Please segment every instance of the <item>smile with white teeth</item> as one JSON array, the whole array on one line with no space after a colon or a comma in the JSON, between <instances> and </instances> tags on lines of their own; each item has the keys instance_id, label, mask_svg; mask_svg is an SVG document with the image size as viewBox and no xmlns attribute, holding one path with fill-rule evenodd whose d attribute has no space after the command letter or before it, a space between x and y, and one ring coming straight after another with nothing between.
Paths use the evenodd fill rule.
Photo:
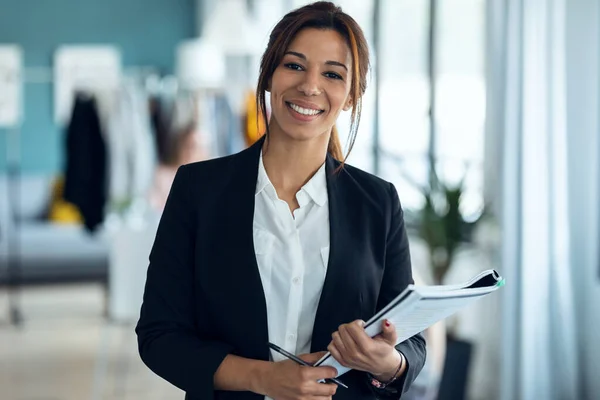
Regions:
<instances>
[{"instance_id":1,"label":"smile with white teeth","mask_svg":"<svg viewBox=\"0 0 600 400\"><path fill-rule=\"evenodd\" d=\"M300 114L310 116L316 115L321 113L324 110L321 110L309 109L301 107L289 102L286 103L295 111Z\"/></svg>"}]
</instances>

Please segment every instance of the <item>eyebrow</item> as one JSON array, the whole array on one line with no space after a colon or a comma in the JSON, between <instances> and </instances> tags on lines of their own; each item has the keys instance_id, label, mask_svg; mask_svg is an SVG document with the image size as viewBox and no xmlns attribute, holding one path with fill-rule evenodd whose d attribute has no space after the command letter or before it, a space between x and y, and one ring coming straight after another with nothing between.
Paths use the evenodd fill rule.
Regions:
<instances>
[{"instance_id":1,"label":"eyebrow","mask_svg":"<svg viewBox=\"0 0 600 400\"><path fill-rule=\"evenodd\" d=\"M338 66L343 68L347 70L348 72L348 67L344 64L340 62L336 61L329 60L324 63L327 65ZM307 58L304 54L297 52L292 51L288 51L284 54L287 55L292 55L297 57L305 61L307 60Z\"/></svg>"}]
</instances>

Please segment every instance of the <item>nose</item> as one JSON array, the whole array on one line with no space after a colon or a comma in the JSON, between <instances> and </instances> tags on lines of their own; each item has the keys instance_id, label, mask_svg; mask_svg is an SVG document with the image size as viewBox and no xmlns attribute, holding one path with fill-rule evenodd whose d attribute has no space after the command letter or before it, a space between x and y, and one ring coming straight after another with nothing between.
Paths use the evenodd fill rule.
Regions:
<instances>
[{"instance_id":1,"label":"nose","mask_svg":"<svg viewBox=\"0 0 600 400\"><path fill-rule=\"evenodd\" d=\"M305 96L315 96L321 94L321 89L319 84L320 78L318 71L310 72L312 71L307 71L303 76L303 78L298 87L298 91L302 92Z\"/></svg>"}]
</instances>

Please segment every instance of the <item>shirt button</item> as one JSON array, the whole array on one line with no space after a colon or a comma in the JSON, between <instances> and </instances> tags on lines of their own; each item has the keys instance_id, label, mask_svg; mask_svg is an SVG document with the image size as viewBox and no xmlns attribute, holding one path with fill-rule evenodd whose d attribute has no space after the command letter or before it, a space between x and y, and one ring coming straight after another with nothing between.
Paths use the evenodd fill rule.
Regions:
<instances>
[{"instance_id":1,"label":"shirt button","mask_svg":"<svg viewBox=\"0 0 600 400\"><path fill-rule=\"evenodd\" d=\"M299 284L301 279L298 277L294 277L293 279L293 283L297 285L298 284Z\"/></svg>"},{"instance_id":2,"label":"shirt button","mask_svg":"<svg viewBox=\"0 0 600 400\"><path fill-rule=\"evenodd\" d=\"M289 340L294 340L295 338L295 334L289 334L288 337Z\"/></svg>"}]
</instances>

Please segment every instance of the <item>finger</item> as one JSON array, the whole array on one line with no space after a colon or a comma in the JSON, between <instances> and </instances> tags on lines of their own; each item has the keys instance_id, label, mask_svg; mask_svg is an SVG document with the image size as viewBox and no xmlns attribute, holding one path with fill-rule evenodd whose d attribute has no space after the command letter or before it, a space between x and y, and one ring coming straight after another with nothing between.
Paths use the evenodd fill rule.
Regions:
<instances>
[{"instance_id":1,"label":"finger","mask_svg":"<svg viewBox=\"0 0 600 400\"><path fill-rule=\"evenodd\" d=\"M328 347L328 349L334 359L339 362L342 366L348 367L349 366L347 361L344 357L344 354L338 349L336 345L332 343Z\"/></svg>"},{"instance_id":2,"label":"finger","mask_svg":"<svg viewBox=\"0 0 600 400\"><path fill-rule=\"evenodd\" d=\"M358 350L363 354L365 354L371 351L370 347L372 340L372 338L368 336L364 328L364 321L358 320L348 325L348 331Z\"/></svg>"},{"instance_id":3,"label":"finger","mask_svg":"<svg viewBox=\"0 0 600 400\"><path fill-rule=\"evenodd\" d=\"M332 334L332 342L335 346L338 351L343 354L347 352L347 350L344 345L343 341L338 330Z\"/></svg>"},{"instance_id":4,"label":"finger","mask_svg":"<svg viewBox=\"0 0 600 400\"><path fill-rule=\"evenodd\" d=\"M304 361L312 365L322 358L326 353L326 351L322 351L320 352L303 354L298 356L300 358Z\"/></svg>"},{"instance_id":5,"label":"finger","mask_svg":"<svg viewBox=\"0 0 600 400\"><path fill-rule=\"evenodd\" d=\"M392 322L387 319L385 319L382 323L382 331L379 337L382 340L393 346L395 346L396 345L397 337L396 329Z\"/></svg>"},{"instance_id":6,"label":"finger","mask_svg":"<svg viewBox=\"0 0 600 400\"><path fill-rule=\"evenodd\" d=\"M341 336L346 348L346 350L343 355L347 367L363 370L365 366L365 362L372 356L367 352L362 350L356 342L351 333L350 329L347 327L340 332L340 337Z\"/></svg>"},{"instance_id":7,"label":"finger","mask_svg":"<svg viewBox=\"0 0 600 400\"><path fill-rule=\"evenodd\" d=\"M338 373L336 368L332 367L316 367L316 369L318 369L319 374L323 374L321 375L323 376L318 379L329 379L334 378L336 377Z\"/></svg>"},{"instance_id":8,"label":"finger","mask_svg":"<svg viewBox=\"0 0 600 400\"><path fill-rule=\"evenodd\" d=\"M337 376L337 370L333 367L327 366L322 367L303 367L304 377L307 381L308 380L316 382L322 379L328 379L333 378Z\"/></svg>"},{"instance_id":9,"label":"finger","mask_svg":"<svg viewBox=\"0 0 600 400\"><path fill-rule=\"evenodd\" d=\"M347 355L353 354L357 353L357 346L349 330L349 324L345 324L340 326L338 330L340 338L343 344L344 352Z\"/></svg>"},{"instance_id":10,"label":"finger","mask_svg":"<svg viewBox=\"0 0 600 400\"><path fill-rule=\"evenodd\" d=\"M334 369L330 367L302 367L300 381L296 382L300 385L298 388L300 394L305 396L301 398L321 398L321 396L332 396L335 392L337 385L333 383L320 383L321 379L326 379L330 377L327 370Z\"/></svg>"},{"instance_id":11,"label":"finger","mask_svg":"<svg viewBox=\"0 0 600 400\"><path fill-rule=\"evenodd\" d=\"M315 383L314 388L311 388L312 396L320 400L329 399L336 393L337 389L337 385L332 383Z\"/></svg>"}]
</instances>

